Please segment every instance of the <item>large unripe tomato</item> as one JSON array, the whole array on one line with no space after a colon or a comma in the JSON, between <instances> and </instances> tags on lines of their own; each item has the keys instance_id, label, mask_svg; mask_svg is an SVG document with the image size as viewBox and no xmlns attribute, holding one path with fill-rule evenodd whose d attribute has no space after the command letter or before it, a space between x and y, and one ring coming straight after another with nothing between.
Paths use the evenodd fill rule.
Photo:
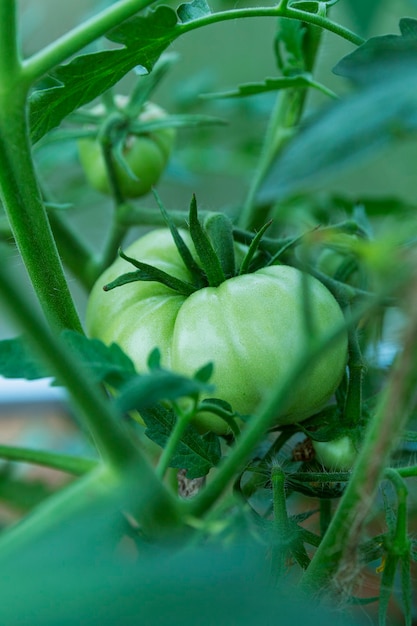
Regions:
<instances>
[{"instance_id":1,"label":"large unripe tomato","mask_svg":"<svg viewBox=\"0 0 417 626\"><path fill-rule=\"evenodd\" d=\"M149 353L157 346L161 352L163 366L185 375L193 375L197 369L212 361L214 365L213 381L216 396L230 403L234 410L242 414L254 413L264 399L284 380L287 373L303 355L309 342L314 339L318 341L343 324L343 314L337 302L326 288L314 278L304 276L299 270L286 266L270 266L252 273L230 278L217 287L202 288L188 296L179 295L167 287L156 282L133 282L104 293L103 286L132 269L131 265L122 259L117 259L98 280L90 296L87 313L87 329L89 334L108 343L117 342L131 358L139 372L145 371ZM297 383L288 406L278 420L278 424L293 423L307 418L323 406L338 386L345 369L347 354L347 340L345 332L316 362ZM129 256L155 266L185 281L191 282L191 277L178 252L168 229L159 229L151 232L133 243L126 251ZM197 417L198 426L220 433L227 432L227 425L218 417L205 414ZM315 337L306 337L306 321L303 306L305 286L308 290L309 316ZM191 251L193 247L187 231L181 233Z\"/></svg>"},{"instance_id":2,"label":"large unripe tomato","mask_svg":"<svg viewBox=\"0 0 417 626\"><path fill-rule=\"evenodd\" d=\"M147 194L158 181L167 164L173 146L176 132L174 128L163 128L138 136L132 134L128 135L123 147L123 157L134 178L116 159L114 162L118 183L124 196L129 198L138 197ZM79 157L89 184L96 190L105 194L110 194L110 186L106 167L100 143L95 139L86 138L78 140ZM146 122L166 117L165 111L154 103L147 102L139 117L139 121ZM119 98L118 102L125 102ZM101 108L94 111L100 112Z\"/></svg>"}]
</instances>

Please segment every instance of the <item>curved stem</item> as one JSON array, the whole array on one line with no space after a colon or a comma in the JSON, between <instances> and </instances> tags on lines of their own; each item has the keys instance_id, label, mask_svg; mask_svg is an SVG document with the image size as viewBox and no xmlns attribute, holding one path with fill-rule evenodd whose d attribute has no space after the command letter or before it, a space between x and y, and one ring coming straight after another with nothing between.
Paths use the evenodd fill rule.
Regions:
<instances>
[{"instance_id":1,"label":"curved stem","mask_svg":"<svg viewBox=\"0 0 417 626\"><path fill-rule=\"evenodd\" d=\"M357 46L362 45L365 40L347 28L339 24L334 22L323 16L281 5L277 7L259 7L236 9L222 12L212 13L178 26L179 33L189 32L201 27L219 22L244 18L259 17L280 17L297 20L317 26L329 31L348 41Z\"/></svg>"},{"instance_id":2,"label":"curved stem","mask_svg":"<svg viewBox=\"0 0 417 626\"><path fill-rule=\"evenodd\" d=\"M43 203L32 159L27 118L27 87L22 79L21 69L17 47L16 17L12 0L7 0L0 3L0 196L11 227L12 232L41 305L49 321L60 327L81 330L81 325L67 284Z\"/></svg>"},{"instance_id":3,"label":"curved stem","mask_svg":"<svg viewBox=\"0 0 417 626\"><path fill-rule=\"evenodd\" d=\"M0 445L0 458L11 461L34 464L58 470L79 476L83 475L96 467L98 462L93 459L78 457L62 454L41 450L28 449L14 446Z\"/></svg>"},{"instance_id":4,"label":"curved stem","mask_svg":"<svg viewBox=\"0 0 417 626\"><path fill-rule=\"evenodd\" d=\"M27 81L32 84L41 78L55 67L69 58L125 20L131 17L154 2L154 0L121 0L112 6L73 29L25 61L23 65L24 74Z\"/></svg>"},{"instance_id":5,"label":"curved stem","mask_svg":"<svg viewBox=\"0 0 417 626\"><path fill-rule=\"evenodd\" d=\"M122 0L115 5L102 12L66 34L24 62L24 71L25 77L29 84L35 82L55 67L122 22L153 3L154 0ZM274 7L236 9L210 14L183 24L177 24L178 36L182 34L213 23L250 17L284 17L298 20L318 26L339 36L356 45L361 45L364 41L363 39L348 29L320 15L294 9L281 4L278 8Z\"/></svg>"}]
</instances>

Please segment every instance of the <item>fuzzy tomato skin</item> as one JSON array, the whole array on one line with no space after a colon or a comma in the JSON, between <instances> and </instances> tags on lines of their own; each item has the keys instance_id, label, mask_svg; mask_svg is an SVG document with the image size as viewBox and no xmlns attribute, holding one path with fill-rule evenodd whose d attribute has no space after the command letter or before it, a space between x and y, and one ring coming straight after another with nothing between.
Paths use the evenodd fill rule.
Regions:
<instances>
[{"instance_id":1,"label":"fuzzy tomato skin","mask_svg":"<svg viewBox=\"0 0 417 626\"><path fill-rule=\"evenodd\" d=\"M136 178L132 178L129 174L116 160L114 164L117 175L119 185L125 197L131 198L143 196L157 183L165 168L172 150L175 138L175 128L162 128L142 136L130 135L128 136L123 149L123 156L127 164ZM107 195L111 193L106 167L101 147L98 141L94 139L79 139L78 144L79 158L89 184L98 191ZM152 103L147 103L139 118L143 122L162 118L167 116L163 109Z\"/></svg>"},{"instance_id":2,"label":"fuzzy tomato skin","mask_svg":"<svg viewBox=\"0 0 417 626\"><path fill-rule=\"evenodd\" d=\"M152 282L134 282L104 293L102 286L133 268L123 260L118 258L98 280L90 296L87 312L87 332L106 343L117 342L134 362L138 371L145 371L148 355L157 346L161 352L163 366L186 375L193 375L196 370L210 361L214 363L212 382L216 388L214 395L230 403L234 410L242 414L252 414L299 359L306 349L305 323L303 308L303 277L299 270L286 266L271 266L252 273L228 279L219 286L200 289L187 297L179 295L163 285ZM317 362L298 384L284 414L279 417L278 424L294 423L310 416L325 404L337 387L345 370L347 355L347 338L345 334ZM192 281L177 251L168 229L154 230L127 248L126 254L157 267L183 280ZM310 315L318 340L343 323L343 315L339 306L328 290L317 279L309 278L311 311ZM223 434L229 429L224 421L207 413L196 418L200 428ZM193 248L188 232L181 232L182 236L192 252Z\"/></svg>"}]
</instances>

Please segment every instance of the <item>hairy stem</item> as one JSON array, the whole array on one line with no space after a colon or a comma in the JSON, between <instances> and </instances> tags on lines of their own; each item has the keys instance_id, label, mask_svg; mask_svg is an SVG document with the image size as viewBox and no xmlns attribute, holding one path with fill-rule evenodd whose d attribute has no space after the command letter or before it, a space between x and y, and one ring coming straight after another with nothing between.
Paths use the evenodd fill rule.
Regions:
<instances>
[{"instance_id":1,"label":"hairy stem","mask_svg":"<svg viewBox=\"0 0 417 626\"><path fill-rule=\"evenodd\" d=\"M409 297L410 322L404 337L403 350L392 373L388 386L371 421L354 469L353 474L328 530L303 579L303 586L317 592L328 587L331 581L341 588L349 588L354 582L357 572L357 562L355 557L361 534L378 488L379 483L400 436L408 421L411 407L415 406L417 382L417 364L414 347L417 340L417 320L414 313L417 306L417 286L412 282Z\"/></svg>"},{"instance_id":2,"label":"hairy stem","mask_svg":"<svg viewBox=\"0 0 417 626\"><path fill-rule=\"evenodd\" d=\"M16 16L13 11L14 3L9 0L0 3L0 197L9 220L12 232L41 305L49 321L60 327L82 330L67 284L43 203L32 159L27 118L27 105L28 87L22 78L19 53L17 47Z\"/></svg>"}]
</instances>

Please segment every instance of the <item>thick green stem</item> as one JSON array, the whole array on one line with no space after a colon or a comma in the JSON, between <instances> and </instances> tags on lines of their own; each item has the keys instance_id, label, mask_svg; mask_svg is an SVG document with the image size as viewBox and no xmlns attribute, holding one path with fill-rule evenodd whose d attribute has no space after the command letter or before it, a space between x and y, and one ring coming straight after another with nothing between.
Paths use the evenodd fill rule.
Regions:
<instances>
[{"instance_id":1,"label":"thick green stem","mask_svg":"<svg viewBox=\"0 0 417 626\"><path fill-rule=\"evenodd\" d=\"M59 339L37 316L30 305L17 288L2 259L0 266L0 296L2 300L2 307L9 310L13 318L24 330L33 350L41 357L56 376L60 383L65 386L77 407L84 422L90 431L100 453L109 464L116 468L120 468L132 462L138 455L127 433L122 429L108 403L98 387L92 384L85 372Z\"/></svg>"},{"instance_id":2,"label":"thick green stem","mask_svg":"<svg viewBox=\"0 0 417 626\"><path fill-rule=\"evenodd\" d=\"M112 6L73 29L51 44L24 62L24 74L27 81L32 84L41 78L51 70L115 27L151 4L155 0L121 0Z\"/></svg>"},{"instance_id":3,"label":"thick green stem","mask_svg":"<svg viewBox=\"0 0 417 626\"><path fill-rule=\"evenodd\" d=\"M410 322L404 337L404 348L392 373L388 386L370 423L350 481L328 530L303 579L303 586L313 591L318 592L327 588L331 581L346 589L354 580L357 573L356 551L365 522L385 469L409 418L411 407L415 406L417 382L417 362L415 358L415 347L417 339L417 321L415 314L417 303L417 291L416 284L410 284Z\"/></svg>"},{"instance_id":4,"label":"thick green stem","mask_svg":"<svg viewBox=\"0 0 417 626\"><path fill-rule=\"evenodd\" d=\"M23 79L19 51L17 46L18 38L16 23L15 2L6 0L0 3L0 198L6 211L15 241L19 249L37 295L46 315L50 321L61 327L81 330L81 326L70 294L50 228L45 209L41 196L32 160L27 119L27 108L28 86Z\"/></svg>"},{"instance_id":5,"label":"thick green stem","mask_svg":"<svg viewBox=\"0 0 417 626\"><path fill-rule=\"evenodd\" d=\"M294 133L294 128L301 116L306 95L306 90L298 89L288 89L279 94L275 111L273 112L256 172L252 181L246 201L238 221L238 225L245 229L252 230L259 228L266 222L269 216L270 205L256 206L256 197L258 190L268 171L272 161L285 146Z\"/></svg>"}]
</instances>

